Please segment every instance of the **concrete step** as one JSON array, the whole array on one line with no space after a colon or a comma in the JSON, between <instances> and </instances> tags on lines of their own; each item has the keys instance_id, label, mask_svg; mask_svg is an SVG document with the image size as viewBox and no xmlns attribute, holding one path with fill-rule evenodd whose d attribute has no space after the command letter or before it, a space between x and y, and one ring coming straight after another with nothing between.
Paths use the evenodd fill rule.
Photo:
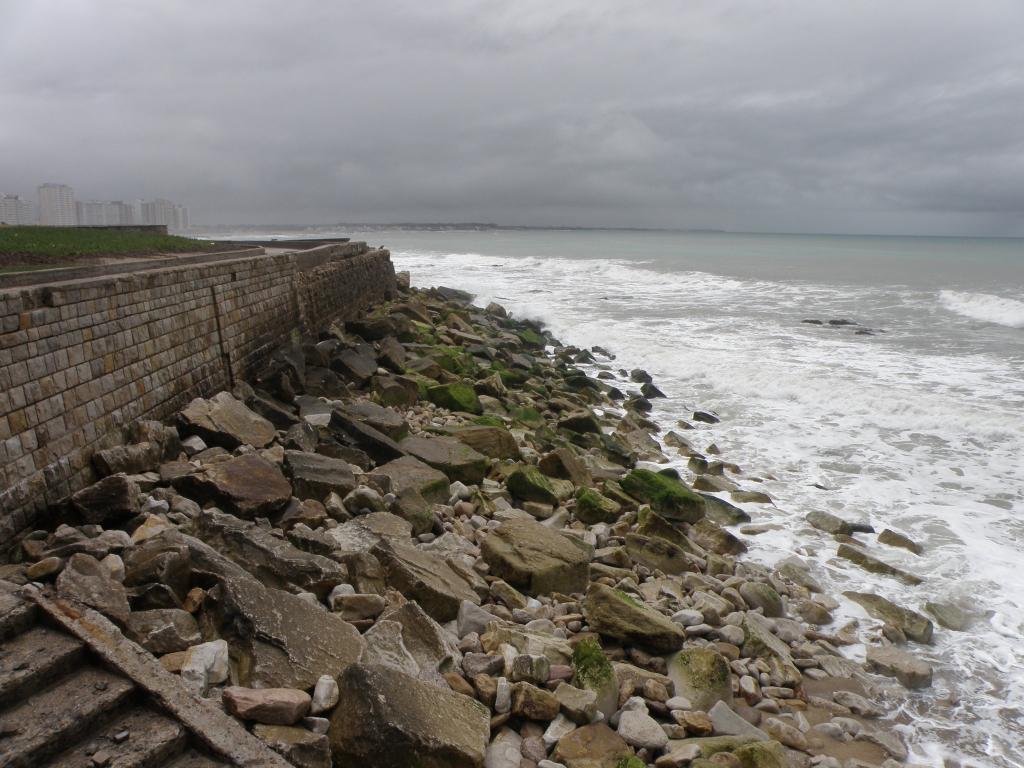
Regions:
<instances>
[{"instance_id":1,"label":"concrete step","mask_svg":"<svg viewBox=\"0 0 1024 768\"><path fill-rule=\"evenodd\" d=\"M47 688L0 711L0 766L7 768L34 768L51 756L74 744L108 713L128 702L135 688L129 680L95 667L84 667L57 681Z\"/></svg>"},{"instance_id":2,"label":"concrete step","mask_svg":"<svg viewBox=\"0 0 1024 768\"><path fill-rule=\"evenodd\" d=\"M0 589L0 643L23 632L36 622L37 610L35 604L26 601L7 589Z\"/></svg>"},{"instance_id":3,"label":"concrete step","mask_svg":"<svg viewBox=\"0 0 1024 768\"><path fill-rule=\"evenodd\" d=\"M132 707L111 718L101 726L93 729L77 744L44 764L49 768L80 768L91 765L95 757L101 755L107 759L106 768L152 768L163 765L182 754L187 745L187 731L181 724L155 711L141 707Z\"/></svg>"},{"instance_id":4,"label":"concrete step","mask_svg":"<svg viewBox=\"0 0 1024 768\"><path fill-rule=\"evenodd\" d=\"M84 645L72 636L41 626L36 626L9 639L0 646L0 708L7 706L35 691L40 690L53 680L69 672L82 662Z\"/></svg>"}]
</instances>

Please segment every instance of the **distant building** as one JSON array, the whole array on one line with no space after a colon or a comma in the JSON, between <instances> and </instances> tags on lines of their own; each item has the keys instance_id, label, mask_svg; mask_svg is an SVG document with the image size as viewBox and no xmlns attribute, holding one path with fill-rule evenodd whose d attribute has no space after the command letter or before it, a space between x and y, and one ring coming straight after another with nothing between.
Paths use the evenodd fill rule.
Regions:
<instances>
[{"instance_id":1,"label":"distant building","mask_svg":"<svg viewBox=\"0 0 1024 768\"><path fill-rule=\"evenodd\" d=\"M120 201L82 201L76 203L78 224L88 226L109 226L128 225L136 223L132 205Z\"/></svg>"},{"instance_id":2,"label":"distant building","mask_svg":"<svg viewBox=\"0 0 1024 768\"><path fill-rule=\"evenodd\" d=\"M0 199L0 222L9 225L27 225L36 223L35 211L33 203L16 195L3 195Z\"/></svg>"},{"instance_id":3,"label":"distant building","mask_svg":"<svg viewBox=\"0 0 1024 768\"><path fill-rule=\"evenodd\" d=\"M144 201L141 205L141 223L152 225L166 225L170 231L183 231L189 228L189 216L187 207L162 199L157 199L152 201Z\"/></svg>"},{"instance_id":4,"label":"distant building","mask_svg":"<svg viewBox=\"0 0 1024 768\"><path fill-rule=\"evenodd\" d=\"M38 202L39 224L46 226L75 226L78 222L73 188L59 184L43 184L38 189Z\"/></svg>"}]
</instances>

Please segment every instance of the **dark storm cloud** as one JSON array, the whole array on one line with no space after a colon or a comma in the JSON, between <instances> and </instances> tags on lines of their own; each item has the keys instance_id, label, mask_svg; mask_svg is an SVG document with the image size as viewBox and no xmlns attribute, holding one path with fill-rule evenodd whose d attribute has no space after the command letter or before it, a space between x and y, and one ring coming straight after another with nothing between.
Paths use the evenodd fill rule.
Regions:
<instances>
[{"instance_id":1,"label":"dark storm cloud","mask_svg":"<svg viewBox=\"0 0 1024 768\"><path fill-rule=\"evenodd\" d=\"M446 220L613 226L687 226L779 230L1024 234L1024 6L1020 2L928 0L833 2L806 0L620 3L615 0L397 3L253 2L0 2L0 191L30 194L39 181L65 181L87 199L160 196L186 201L203 222L296 222Z\"/></svg>"}]
</instances>

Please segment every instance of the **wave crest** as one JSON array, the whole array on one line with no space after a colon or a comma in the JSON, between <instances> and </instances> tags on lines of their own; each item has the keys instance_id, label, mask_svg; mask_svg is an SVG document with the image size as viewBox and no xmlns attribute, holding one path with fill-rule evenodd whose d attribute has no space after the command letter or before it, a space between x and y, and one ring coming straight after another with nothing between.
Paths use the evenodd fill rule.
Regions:
<instances>
[{"instance_id":1,"label":"wave crest","mask_svg":"<svg viewBox=\"0 0 1024 768\"><path fill-rule=\"evenodd\" d=\"M989 294L942 290L940 294L940 301L944 307L956 313L974 320L992 323L1014 328L1024 328L1024 302L1012 299Z\"/></svg>"}]
</instances>

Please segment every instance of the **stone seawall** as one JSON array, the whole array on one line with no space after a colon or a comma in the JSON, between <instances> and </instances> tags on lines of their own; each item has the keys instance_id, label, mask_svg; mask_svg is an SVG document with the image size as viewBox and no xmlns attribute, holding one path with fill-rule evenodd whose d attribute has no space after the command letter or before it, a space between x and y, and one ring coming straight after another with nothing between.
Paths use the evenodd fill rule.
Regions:
<instances>
[{"instance_id":1,"label":"stone seawall","mask_svg":"<svg viewBox=\"0 0 1024 768\"><path fill-rule=\"evenodd\" d=\"M364 242L323 246L309 251L196 264L0 291L0 514L0 541L33 524L39 512L96 479L90 462L93 450L120 442L122 428L138 418L164 419L195 397L209 395L248 375L297 328L314 329L335 319L349 319L365 306L390 297L395 293L394 271L388 250L370 250Z\"/></svg>"}]
</instances>

